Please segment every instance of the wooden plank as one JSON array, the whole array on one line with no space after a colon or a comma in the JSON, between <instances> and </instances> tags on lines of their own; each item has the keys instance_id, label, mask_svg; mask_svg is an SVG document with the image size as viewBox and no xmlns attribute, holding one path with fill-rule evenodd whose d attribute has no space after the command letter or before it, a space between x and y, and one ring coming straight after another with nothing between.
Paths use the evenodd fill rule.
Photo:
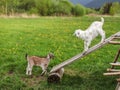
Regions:
<instances>
[{"instance_id":1,"label":"wooden plank","mask_svg":"<svg viewBox=\"0 0 120 90\"><path fill-rule=\"evenodd\" d=\"M120 78L118 78L117 81L120 82Z\"/></svg>"},{"instance_id":2,"label":"wooden plank","mask_svg":"<svg viewBox=\"0 0 120 90\"><path fill-rule=\"evenodd\" d=\"M51 71L49 72L52 73L65 66L68 65L74 61L75 61L82 58L96 50L102 47L107 44L108 44L109 40L110 41L115 37L120 35L120 32L117 32L117 33L111 36L102 43L100 43L90 48L89 49L88 51L84 52L81 53L63 62L53 67Z\"/></svg>"},{"instance_id":3,"label":"wooden plank","mask_svg":"<svg viewBox=\"0 0 120 90\"><path fill-rule=\"evenodd\" d=\"M116 80L118 81L116 82L118 82L115 90L120 90L120 78Z\"/></svg>"},{"instance_id":4,"label":"wooden plank","mask_svg":"<svg viewBox=\"0 0 120 90\"><path fill-rule=\"evenodd\" d=\"M120 42L116 41L109 41L109 44L120 45Z\"/></svg>"},{"instance_id":5,"label":"wooden plank","mask_svg":"<svg viewBox=\"0 0 120 90\"><path fill-rule=\"evenodd\" d=\"M115 62L117 63L110 63L111 65L116 66L120 66L120 62Z\"/></svg>"},{"instance_id":6,"label":"wooden plank","mask_svg":"<svg viewBox=\"0 0 120 90\"><path fill-rule=\"evenodd\" d=\"M110 72L102 74L105 75L109 75L107 76L114 75L120 75L120 72Z\"/></svg>"},{"instance_id":7,"label":"wooden plank","mask_svg":"<svg viewBox=\"0 0 120 90\"><path fill-rule=\"evenodd\" d=\"M115 37L112 39L120 39L120 37Z\"/></svg>"},{"instance_id":8,"label":"wooden plank","mask_svg":"<svg viewBox=\"0 0 120 90\"><path fill-rule=\"evenodd\" d=\"M120 90L120 82L118 82L115 90Z\"/></svg>"},{"instance_id":9,"label":"wooden plank","mask_svg":"<svg viewBox=\"0 0 120 90\"><path fill-rule=\"evenodd\" d=\"M120 54L120 49L119 49L117 54L116 55L113 63L116 63ZM113 66L110 68L113 69L115 67Z\"/></svg>"},{"instance_id":10,"label":"wooden plank","mask_svg":"<svg viewBox=\"0 0 120 90\"><path fill-rule=\"evenodd\" d=\"M107 71L112 72L120 72L120 70L116 69L114 69L108 68Z\"/></svg>"}]
</instances>

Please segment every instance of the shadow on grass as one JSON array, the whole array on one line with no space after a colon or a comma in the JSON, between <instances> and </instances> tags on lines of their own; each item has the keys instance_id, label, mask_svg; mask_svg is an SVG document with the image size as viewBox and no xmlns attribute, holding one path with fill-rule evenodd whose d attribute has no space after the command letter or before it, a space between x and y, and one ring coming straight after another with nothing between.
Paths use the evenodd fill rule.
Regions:
<instances>
[{"instance_id":1,"label":"shadow on grass","mask_svg":"<svg viewBox=\"0 0 120 90\"><path fill-rule=\"evenodd\" d=\"M57 90L114 90L117 84L116 79L116 77L112 76L103 76L103 73L100 71L96 71L92 73L87 77L81 77L78 75L70 76L72 75L65 74L63 77L62 81L60 83L54 84L48 84L48 88L49 88Z\"/></svg>"}]
</instances>

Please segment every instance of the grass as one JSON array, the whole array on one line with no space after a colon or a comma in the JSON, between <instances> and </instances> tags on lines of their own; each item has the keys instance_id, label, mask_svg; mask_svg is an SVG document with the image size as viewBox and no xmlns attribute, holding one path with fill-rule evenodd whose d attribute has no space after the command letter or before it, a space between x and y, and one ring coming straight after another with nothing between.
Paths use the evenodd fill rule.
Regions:
<instances>
[{"instance_id":1,"label":"grass","mask_svg":"<svg viewBox=\"0 0 120 90\"><path fill-rule=\"evenodd\" d=\"M40 73L42 72L41 68L37 67L34 67L32 76L26 76L25 74L26 70L27 62L25 59L25 54L27 53L30 55L39 55L44 56L48 54L49 52L53 52L55 54L55 58L51 61L49 66L48 68L48 72L55 65L56 65L64 61L81 52L82 52L83 48L83 41L79 39L72 35L74 31L75 30L79 28L84 29L86 29L92 22L96 20L100 20L100 17L90 17L87 16L83 17L51 17L29 18L0 18L0 52L1 50L0 57L0 89L3 90L18 90L16 89L25 90L114 90L117 82L116 81L117 76L103 76L103 73L107 71L105 70L110 67L109 63L113 61L115 55L120 46L118 45L107 45L102 48L79 60L65 67L65 72L62 81L58 84L48 84L47 81L47 76L40 77ZM106 37L108 37L113 34L119 31L120 31L120 17L105 17L105 22L104 27L103 27L106 33ZM97 37L92 43L91 47L92 46L96 44L100 41L100 37Z\"/></svg>"}]
</instances>

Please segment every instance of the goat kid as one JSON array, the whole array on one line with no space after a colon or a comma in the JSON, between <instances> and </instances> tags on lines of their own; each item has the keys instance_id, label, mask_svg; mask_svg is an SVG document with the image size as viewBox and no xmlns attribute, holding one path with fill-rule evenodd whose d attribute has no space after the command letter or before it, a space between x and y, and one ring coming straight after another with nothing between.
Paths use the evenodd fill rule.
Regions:
<instances>
[{"instance_id":1,"label":"goat kid","mask_svg":"<svg viewBox=\"0 0 120 90\"><path fill-rule=\"evenodd\" d=\"M46 57L32 56L28 56L26 53L26 58L28 62L28 64L26 70L26 75L32 75L32 70L33 66L39 66L43 69L42 70L41 76L42 76L47 72L47 68L49 64L50 60L51 59L55 56L51 53L49 53Z\"/></svg>"},{"instance_id":2,"label":"goat kid","mask_svg":"<svg viewBox=\"0 0 120 90\"><path fill-rule=\"evenodd\" d=\"M102 27L104 23L104 19L105 18L101 17L101 21L95 21L84 31L80 29L76 30L75 29L74 35L77 37L82 39L83 41L84 39L84 51L86 52L88 49L90 45L92 40L99 35L101 36L101 43L104 42L105 38L105 32L102 28Z\"/></svg>"}]
</instances>

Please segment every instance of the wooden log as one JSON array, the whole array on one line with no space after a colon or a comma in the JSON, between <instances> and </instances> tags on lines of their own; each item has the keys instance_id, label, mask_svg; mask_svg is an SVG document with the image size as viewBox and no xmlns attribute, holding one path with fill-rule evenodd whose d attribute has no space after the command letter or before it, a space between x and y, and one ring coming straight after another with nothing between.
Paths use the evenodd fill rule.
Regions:
<instances>
[{"instance_id":1,"label":"wooden log","mask_svg":"<svg viewBox=\"0 0 120 90\"><path fill-rule=\"evenodd\" d=\"M56 83L60 82L60 81L63 76L64 72L64 68L62 68L53 73L50 73L47 80L49 84L50 83Z\"/></svg>"},{"instance_id":2,"label":"wooden log","mask_svg":"<svg viewBox=\"0 0 120 90\"><path fill-rule=\"evenodd\" d=\"M105 75L109 75L107 76L112 75L120 75L120 72L110 72L102 74Z\"/></svg>"},{"instance_id":3,"label":"wooden log","mask_svg":"<svg viewBox=\"0 0 120 90\"><path fill-rule=\"evenodd\" d=\"M120 32L117 32L117 33L113 35L108 38L102 43L100 43L90 48L89 49L88 51L81 53L63 62L53 67L51 71L50 70L51 73L56 71L61 68L67 65L68 65L74 61L82 58L96 50L100 48L109 43L109 41L111 41L114 37L119 36L120 36Z\"/></svg>"},{"instance_id":4,"label":"wooden log","mask_svg":"<svg viewBox=\"0 0 120 90\"><path fill-rule=\"evenodd\" d=\"M116 69L114 69L108 68L107 71L112 72L120 72L120 70Z\"/></svg>"},{"instance_id":5,"label":"wooden log","mask_svg":"<svg viewBox=\"0 0 120 90\"><path fill-rule=\"evenodd\" d=\"M109 41L109 44L120 45L120 42L116 41Z\"/></svg>"},{"instance_id":6,"label":"wooden log","mask_svg":"<svg viewBox=\"0 0 120 90\"><path fill-rule=\"evenodd\" d=\"M116 66L120 66L120 62L115 62L117 63L110 63L111 65Z\"/></svg>"}]
</instances>

